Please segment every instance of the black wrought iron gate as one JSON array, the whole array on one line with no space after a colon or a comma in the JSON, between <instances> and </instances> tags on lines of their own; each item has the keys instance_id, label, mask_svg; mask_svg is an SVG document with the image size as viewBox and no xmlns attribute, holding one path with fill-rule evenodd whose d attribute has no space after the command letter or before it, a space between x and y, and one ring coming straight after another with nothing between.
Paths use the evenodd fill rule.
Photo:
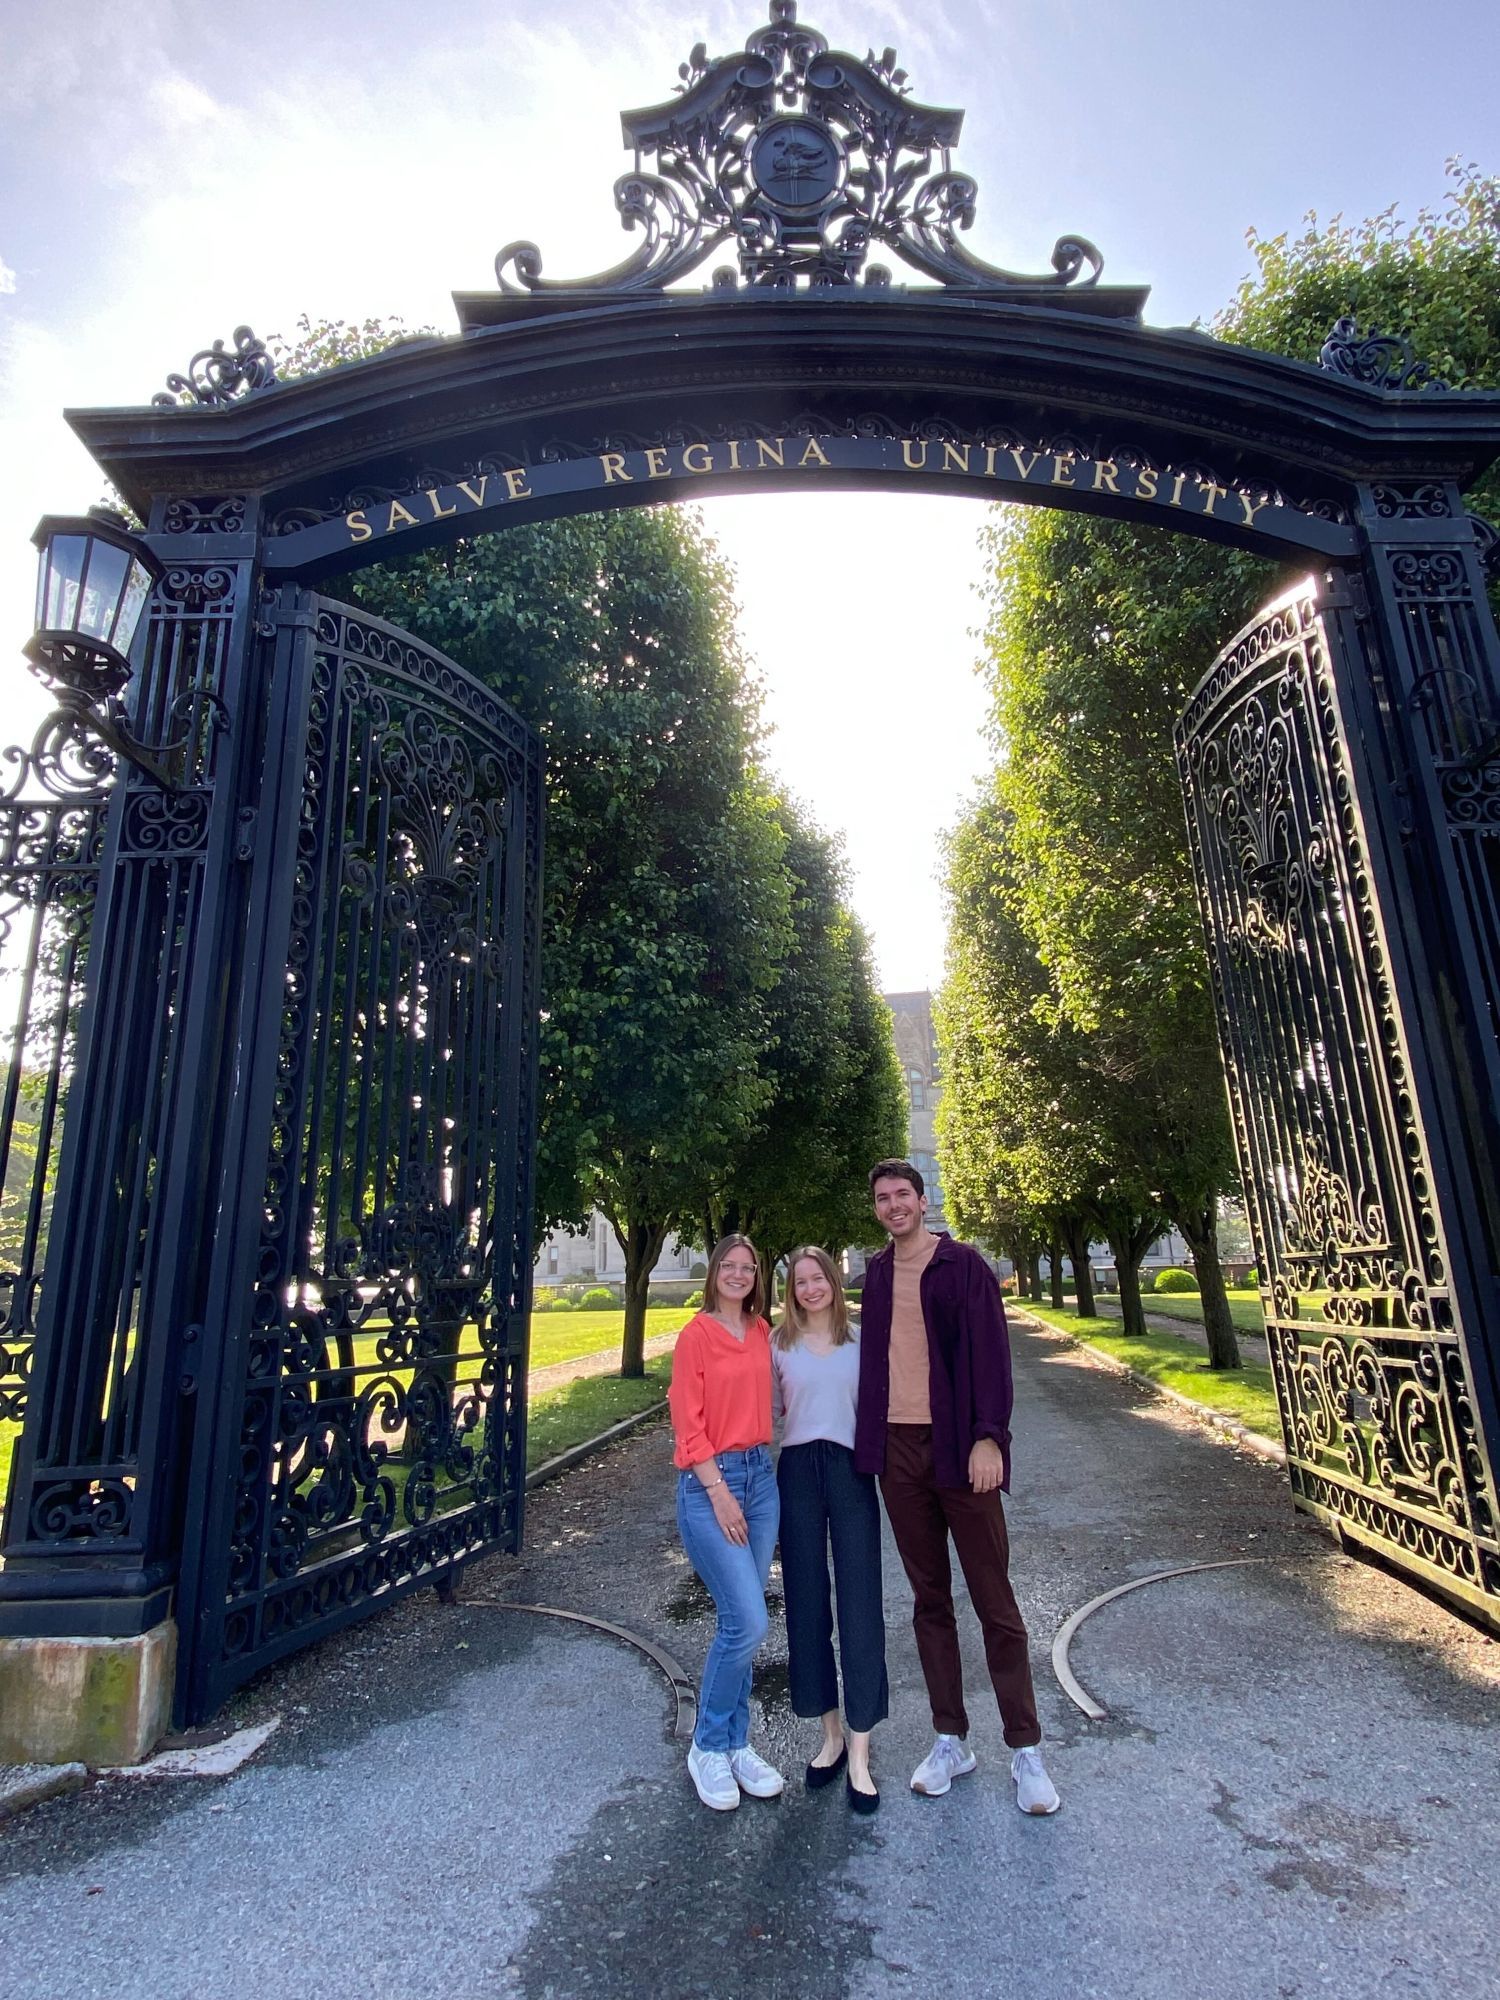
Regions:
<instances>
[{"instance_id":1,"label":"black wrought iron gate","mask_svg":"<svg viewBox=\"0 0 1500 2000\"><path fill-rule=\"evenodd\" d=\"M1443 1101L1439 1049L1462 1041L1465 940L1424 937L1423 872L1451 866L1445 825L1424 825L1422 770L1432 746L1413 747L1434 689L1400 685L1400 672L1370 639L1360 579L1336 576L1303 584L1266 609L1223 650L1180 718L1178 748L1241 1169L1249 1207L1273 1369L1297 1504L1493 1619L1500 1567L1494 1476L1485 1437L1493 1431L1496 1333L1485 1293L1493 1262L1452 1235L1452 1154L1464 1146L1464 1109Z\"/></svg>"},{"instance_id":2,"label":"black wrought iron gate","mask_svg":"<svg viewBox=\"0 0 1500 2000\"><path fill-rule=\"evenodd\" d=\"M227 1153L243 1162L240 1198L218 1245L207 1325L222 1328L218 1384L204 1380L193 1447L179 1600L186 1713L202 1717L254 1669L418 1581L435 1581L484 1547L518 1545L524 1492L525 1350L531 1263L531 1181L543 775L538 740L513 712L454 663L379 620L288 586L263 624L284 702L269 724L285 733L252 827L251 925L263 924L245 983L247 1031Z\"/></svg>"}]
</instances>

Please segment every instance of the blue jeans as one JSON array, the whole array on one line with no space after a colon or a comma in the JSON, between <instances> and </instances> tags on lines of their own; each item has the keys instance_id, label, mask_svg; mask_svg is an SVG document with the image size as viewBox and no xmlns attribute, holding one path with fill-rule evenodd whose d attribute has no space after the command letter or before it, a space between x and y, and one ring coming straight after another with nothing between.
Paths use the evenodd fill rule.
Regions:
<instances>
[{"instance_id":1,"label":"blue jeans","mask_svg":"<svg viewBox=\"0 0 1500 2000\"><path fill-rule=\"evenodd\" d=\"M744 1513L749 1533L748 1547L729 1542L715 1516L710 1496L693 1471L679 1474L676 1504L678 1526L686 1552L717 1607L717 1625L703 1671L695 1741L700 1750L726 1753L748 1745L749 1705L753 1657L767 1633L765 1586L778 1534L779 1497L770 1451L765 1445L743 1451L720 1454L716 1461L729 1489Z\"/></svg>"}]
</instances>

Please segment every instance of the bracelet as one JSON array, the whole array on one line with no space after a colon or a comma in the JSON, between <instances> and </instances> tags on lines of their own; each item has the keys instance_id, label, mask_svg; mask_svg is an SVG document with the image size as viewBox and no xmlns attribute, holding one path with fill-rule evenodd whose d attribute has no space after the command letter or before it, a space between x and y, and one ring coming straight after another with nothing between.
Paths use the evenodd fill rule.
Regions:
<instances>
[{"instance_id":1,"label":"bracelet","mask_svg":"<svg viewBox=\"0 0 1500 2000\"><path fill-rule=\"evenodd\" d=\"M700 1482L703 1486L704 1492L710 1492L725 1484L722 1474L720 1479L711 1484L704 1482Z\"/></svg>"}]
</instances>

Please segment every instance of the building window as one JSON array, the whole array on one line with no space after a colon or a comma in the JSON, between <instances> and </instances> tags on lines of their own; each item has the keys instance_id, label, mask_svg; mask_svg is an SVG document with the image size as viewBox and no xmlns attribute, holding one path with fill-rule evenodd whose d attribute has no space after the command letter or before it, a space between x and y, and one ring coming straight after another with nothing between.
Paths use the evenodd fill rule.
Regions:
<instances>
[{"instance_id":1,"label":"building window","mask_svg":"<svg viewBox=\"0 0 1500 2000\"><path fill-rule=\"evenodd\" d=\"M921 1071L914 1067L906 1070L911 1109L916 1110L926 1109L926 1087Z\"/></svg>"},{"instance_id":2,"label":"building window","mask_svg":"<svg viewBox=\"0 0 1500 2000\"><path fill-rule=\"evenodd\" d=\"M559 1269L559 1254L556 1245L549 1245L547 1253L547 1269L549 1275L556 1275Z\"/></svg>"}]
</instances>

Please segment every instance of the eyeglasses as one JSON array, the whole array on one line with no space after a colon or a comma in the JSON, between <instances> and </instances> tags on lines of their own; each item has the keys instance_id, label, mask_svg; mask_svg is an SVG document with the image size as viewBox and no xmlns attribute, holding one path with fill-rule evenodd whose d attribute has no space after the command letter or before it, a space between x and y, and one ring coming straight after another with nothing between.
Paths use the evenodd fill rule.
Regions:
<instances>
[{"instance_id":1,"label":"eyeglasses","mask_svg":"<svg viewBox=\"0 0 1500 2000\"><path fill-rule=\"evenodd\" d=\"M748 1264L730 1264L726 1262L720 1266L720 1276L733 1276L754 1277L756 1273L756 1266Z\"/></svg>"}]
</instances>

